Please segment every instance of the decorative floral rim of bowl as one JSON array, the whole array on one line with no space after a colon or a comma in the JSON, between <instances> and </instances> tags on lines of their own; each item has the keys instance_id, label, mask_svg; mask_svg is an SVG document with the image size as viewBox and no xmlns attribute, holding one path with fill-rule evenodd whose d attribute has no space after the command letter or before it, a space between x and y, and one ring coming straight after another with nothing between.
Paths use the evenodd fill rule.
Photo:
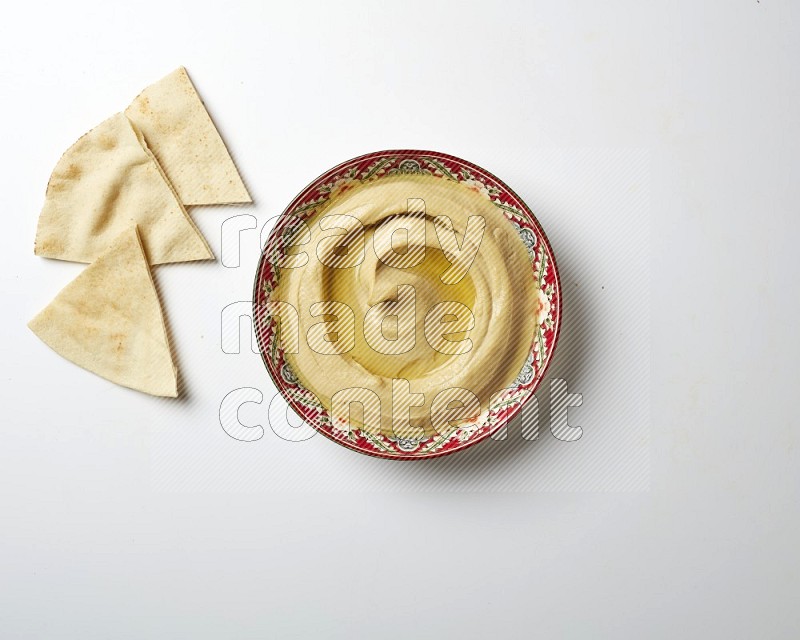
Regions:
<instances>
[{"instance_id":1,"label":"decorative floral rim of bowl","mask_svg":"<svg viewBox=\"0 0 800 640\"><path fill-rule=\"evenodd\" d=\"M455 453L486 439L507 424L522 408L538 388L550 363L559 337L561 317L561 286L553 252L544 232L529 207L500 179L476 165L453 156L433 151L407 150L388 150L366 154L344 162L321 175L298 194L279 217L263 249L256 273L253 298L256 334L263 361L279 392L298 415L317 431L338 443L353 450L376 457L399 460L427 459ZM492 408L484 409L477 420L459 425L444 434L436 434L420 440L375 434L359 428L338 430L314 394L303 387L288 363L276 337L276 322L263 311L280 278L280 272L267 257L276 250L283 234L290 231L290 223L309 218L339 195L355 186L393 175L420 173L459 183L481 194L502 210L505 217L516 229L528 252L534 277L539 283L541 307L545 312L533 338L529 355L512 387L502 391Z\"/></svg>"}]
</instances>

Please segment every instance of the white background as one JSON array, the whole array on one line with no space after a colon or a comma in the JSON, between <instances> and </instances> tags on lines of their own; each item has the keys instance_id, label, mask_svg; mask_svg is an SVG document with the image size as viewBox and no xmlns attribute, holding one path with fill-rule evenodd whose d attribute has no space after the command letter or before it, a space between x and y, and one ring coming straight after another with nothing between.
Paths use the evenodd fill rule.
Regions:
<instances>
[{"instance_id":1,"label":"white background","mask_svg":"<svg viewBox=\"0 0 800 640\"><path fill-rule=\"evenodd\" d=\"M0 203L6 227L2 235L2 438L0 442L0 636L85 638L364 637L795 637L799 636L798 438L793 415L799 345L796 335L800 114L798 6L785 2L745 0L720 2L336 3L233 6L229 3L20 4L5 12L0 28L3 140ZM217 263L166 266L156 270L186 394L181 402L153 399L112 385L65 362L40 343L24 325L82 266L34 258L31 245L47 179L58 157L81 133L125 106L140 88L185 64L232 150L256 202L255 208L198 208L191 213L219 255L221 220L243 212L267 221L316 175L348 157L383 148L431 148L467 158L502 176L534 209L553 241L565 281L565 341L554 365L586 401L570 418L585 429L580 444L493 442L435 470L369 460L318 438L286 444L269 431L258 443L237 443L221 432L215 411L224 392L246 385L271 391L256 355L224 356L219 349L219 313L226 302L249 299L256 246L244 237L242 268L226 269Z\"/></svg>"}]
</instances>

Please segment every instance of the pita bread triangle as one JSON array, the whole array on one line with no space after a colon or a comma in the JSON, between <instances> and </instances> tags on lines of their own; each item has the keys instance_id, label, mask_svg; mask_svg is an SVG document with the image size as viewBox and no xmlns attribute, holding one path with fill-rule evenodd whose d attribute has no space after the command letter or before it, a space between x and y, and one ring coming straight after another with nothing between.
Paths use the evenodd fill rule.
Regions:
<instances>
[{"instance_id":1,"label":"pita bread triangle","mask_svg":"<svg viewBox=\"0 0 800 640\"><path fill-rule=\"evenodd\" d=\"M119 113L108 119L83 136L65 152L55 167L47 187L45 204L39 218L35 248L36 255L75 262L92 262L124 230L137 223L150 264L214 259L210 248L188 215L155 159L147 148L141 135L131 124L123 113Z\"/></svg>"},{"instance_id":2,"label":"pita bread triangle","mask_svg":"<svg viewBox=\"0 0 800 640\"><path fill-rule=\"evenodd\" d=\"M176 369L173 363L161 308L137 229L132 226L112 242L108 249L62 290L44 310L31 320L28 326L41 340L66 359L117 384L158 396L177 397Z\"/></svg>"},{"instance_id":3,"label":"pita bread triangle","mask_svg":"<svg viewBox=\"0 0 800 640\"><path fill-rule=\"evenodd\" d=\"M161 165L184 205L248 203L252 201L226 147L185 69L181 67L146 89L126 109L126 115L143 134L146 141Z\"/></svg>"}]
</instances>

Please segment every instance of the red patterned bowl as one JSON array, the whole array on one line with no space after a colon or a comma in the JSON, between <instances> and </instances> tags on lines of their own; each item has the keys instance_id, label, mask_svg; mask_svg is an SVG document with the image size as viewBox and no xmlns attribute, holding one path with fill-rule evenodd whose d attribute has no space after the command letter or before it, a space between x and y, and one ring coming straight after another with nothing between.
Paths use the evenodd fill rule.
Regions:
<instances>
[{"instance_id":1,"label":"red patterned bowl","mask_svg":"<svg viewBox=\"0 0 800 640\"><path fill-rule=\"evenodd\" d=\"M329 170L312 182L292 201L279 218L266 243L256 273L253 298L256 333L263 361L278 390L297 414L309 425L332 440L353 450L376 457L398 460L427 459L460 451L485 439L501 428L518 413L540 384L553 355L559 334L561 317L561 288L553 252L544 232L530 209L506 184L487 171L467 161L439 152L411 150L389 150L367 154L347 161ZM336 430L326 409L311 391L304 388L287 361L276 332L277 321L263 311L274 292L281 274L267 257L273 253L290 223L309 218L351 187L379 180L399 173L420 173L461 184L484 196L500 209L527 249L533 276L539 283L540 294L546 297L545 308L549 309L533 335L527 360L511 387L505 389L496 403L482 412L479 419L444 433L437 433L421 439L400 438L362 429Z\"/></svg>"}]
</instances>

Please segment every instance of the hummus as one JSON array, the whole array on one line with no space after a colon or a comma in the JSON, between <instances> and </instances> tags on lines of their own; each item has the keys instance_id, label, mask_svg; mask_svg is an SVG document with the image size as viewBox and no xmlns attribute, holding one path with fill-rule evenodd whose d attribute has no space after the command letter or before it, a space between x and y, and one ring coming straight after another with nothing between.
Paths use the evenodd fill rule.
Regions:
<instances>
[{"instance_id":1,"label":"hummus","mask_svg":"<svg viewBox=\"0 0 800 640\"><path fill-rule=\"evenodd\" d=\"M349 404L349 415L331 414L333 423L350 420L353 427L397 437L430 437L443 422L431 419L431 408L462 409L456 422L474 420L487 409L494 393L512 385L527 359L536 327L539 293L526 247L503 213L487 197L459 183L423 174L388 176L341 193L307 221L301 233L295 230L284 251L285 263L271 300L289 303L297 310L299 326L297 352L285 356L303 386L312 391L330 414L337 391L360 389L350 398L364 402ZM451 390L465 389L478 399L471 403ZM402 410L401 420L393 419L393 408Z\"/></svg>"}]
</instances>

